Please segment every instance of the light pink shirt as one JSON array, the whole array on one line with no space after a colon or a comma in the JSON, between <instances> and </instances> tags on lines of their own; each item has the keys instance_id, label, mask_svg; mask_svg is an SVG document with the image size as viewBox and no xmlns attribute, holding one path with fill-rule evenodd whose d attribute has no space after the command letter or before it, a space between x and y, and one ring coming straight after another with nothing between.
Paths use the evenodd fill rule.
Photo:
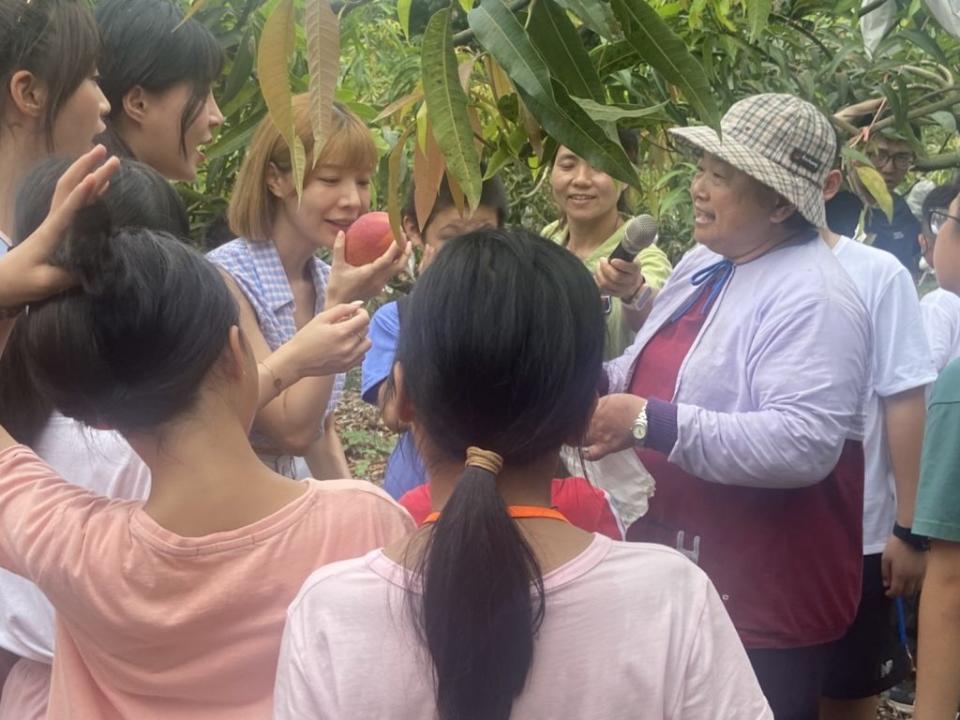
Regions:
<instances>
[{"instance_id":1,"label":"light pink shirt","mask_svg":"<svg viewBox=\"0 0 960 720\"><path fill-rule=\"evenodd\" d=\"M661 546L618 542L597 534L589 547L577 557L545 576L546 616L536 640L534 661L525 690L514 704L513 716L525 720L640 719L773 719L744 650L719 597L705 574L678 552ZM323 718L426 720L436 717L432 668L408 614L407 592L416 585L408 573L378 550L360 558L331 565L313 573L290 608L281 653L275 699L275 720L301 720Z\"/></svg>"},{"instance_id":2,"label":"light pink shirt","mask_svg":"<svg viewBox=\"0 0 960 720\"><path fill-rule=\"evenodd\" d=\"M414 526L407 513L371 484L352 481L309 482L306 492L282 509L244 528L195 538L183 538L160 527L143 511L141 502L109 500L64 482L26 447L16 446L0 452L0 565L35 581L57 609L57 630L48 719L135 718L139 720L265 720L270 717L274 677L285 611L310 571L326 563L356 556L406 535Z\"/></svg>"}]
</instances>

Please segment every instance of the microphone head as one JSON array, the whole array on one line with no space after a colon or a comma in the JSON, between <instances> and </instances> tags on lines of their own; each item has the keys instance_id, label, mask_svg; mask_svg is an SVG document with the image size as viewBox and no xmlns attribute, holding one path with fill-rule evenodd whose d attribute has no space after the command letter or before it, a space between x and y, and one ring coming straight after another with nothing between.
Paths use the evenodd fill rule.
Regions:
<instances>
[{"instance_id":1,"label":"microphone head","mask_svg":"<svg viewBox=\"0 0 960 720\"><path fill-rule=\"evenodd\" d=\"M643 214L633 218L627 222L621 244L624 249L635 255L655 242L658 234L658 226L656 221L650 214Z\"/></svg>"}]
</instances>

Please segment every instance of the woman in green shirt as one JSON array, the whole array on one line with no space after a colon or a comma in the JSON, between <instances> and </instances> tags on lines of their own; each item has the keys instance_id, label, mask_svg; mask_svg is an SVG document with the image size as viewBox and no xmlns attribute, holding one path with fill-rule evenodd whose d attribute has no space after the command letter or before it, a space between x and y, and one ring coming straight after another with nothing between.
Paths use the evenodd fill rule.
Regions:
<instances>
[{"instance_id":1,"label":"woman in green shirt","mask_svg":"<svg viewBox=\"0 0 960 720\"><path fill-rule=\"evenodd\" d=\"M629 346L649 310L653 294L645 292L646 288L656 291L663 286L673 268L665 253L654 244L643 250L632 264L618 259L611 263L606 259L623 238L626 219L625 184L598 170L564 146L559 146L551 175L553 194L560 213L560 219L544 228L543 235L566 247L581 259L595 277L602 293L610 299L605 301L607 331L604 352L604 360L616 358Z\"/></svg>"}]
</instances>

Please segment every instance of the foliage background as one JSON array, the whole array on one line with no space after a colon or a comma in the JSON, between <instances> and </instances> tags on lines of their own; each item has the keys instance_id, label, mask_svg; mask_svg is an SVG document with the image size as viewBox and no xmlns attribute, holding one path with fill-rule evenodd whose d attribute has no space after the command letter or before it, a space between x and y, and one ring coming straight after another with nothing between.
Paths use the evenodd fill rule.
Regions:
<instances>
[{"instance_id":1,"label":"foliage background","mask_svg":"<svg viewBox=\"0 0 960 720\"><path fill-rule=\"evenodd\" d=\"M949 68L957 67L960 44L942 29L920 0L897 3L897 21L871 58L865 49L859 28L859 1L821 2L817 0L650 0L649 5L697 62L721 111L739 98L757 92L782 91L801 95L829 113L871 97L887 97L886 122L908 130L909 113L922 109L922 137L914 138L924 166L941 168L933 179L944 179L959 162L953 102L960 96ZM619 117L620 124L635 127L642 133L637 187L631 192L635 210L653 212L661 222L661 243L675 259L689 246L691 214L687 189L692 165L671 146L664 130L671 125L701 122L688 97L636 55L617 31L604 38L594 31L591 16L611 16L611 5L603 0L515 0L512 5L530 43L544 42L543 7L559 8L576 32L568 54L587 52L603 93L588 113L598 122L650 108L644 117ZM388 182L387 155L404 131L418 125L422 140L426 113L419 98L384 118L381 111L417 90L425 73L438 72L436 67L423 67L421 39L430 17L450 5L442 0L399 0L371 0L349 0L333 7L339 13L342 51L337 96L371 124L384 157L375 184L375 207L385 207ZM279 0L206 0L194 15L219 37L228 59L225 73L214 90L227 121L208 153L208 165L196 184L181 187L197 237L223 212L243 150L267 110L255 79L259 37L265 21ZM459 62L475 59L468 93L479 153L506 181L512 202L510 221L538 228L555 218L544 178L553 144L534 130L513 87L497 99L484 48L471 33L466 14L471 0L453 1L451 22ZM307 90L309 75L301 28L289 69L294 93ZM578 86L570 67L544 52L551 76L566 87ZM402 181L410 174L413 140L403 148ZM401 23L401 14L409 12L409 36ZM512 81L518 74L508 63L505 68ZM294 0L301 13L304 0Z\"/></svg>"}]
</instances>

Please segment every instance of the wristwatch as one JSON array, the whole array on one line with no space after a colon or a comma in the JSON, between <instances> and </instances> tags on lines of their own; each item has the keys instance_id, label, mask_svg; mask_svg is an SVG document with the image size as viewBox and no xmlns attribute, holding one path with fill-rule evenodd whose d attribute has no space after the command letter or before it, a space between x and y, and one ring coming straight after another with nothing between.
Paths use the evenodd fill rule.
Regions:
<instances>
[{"instance_id":1,"label":"wristwatch","mask_svg":"<svg viewBox=\"0 0 960 720\"><path fill-rule=\"evenodd\" d=\"M918 552L924 552L929 550L930 546L929 538L925 536L914 534L911 529L895 523L892 534Z\"/></svg>"},{"instance_id":2,"label":"wristwatch","mask_svg":"<svg viewBox=\"0 0 960 720\"><path fill-rule=\"evenodd\" d=\"M637 416L632 425L631 432L633 436L635 447L644 447L648 431L647 407L645 403L644 406Z\"/></svg>"}]
</instances>

